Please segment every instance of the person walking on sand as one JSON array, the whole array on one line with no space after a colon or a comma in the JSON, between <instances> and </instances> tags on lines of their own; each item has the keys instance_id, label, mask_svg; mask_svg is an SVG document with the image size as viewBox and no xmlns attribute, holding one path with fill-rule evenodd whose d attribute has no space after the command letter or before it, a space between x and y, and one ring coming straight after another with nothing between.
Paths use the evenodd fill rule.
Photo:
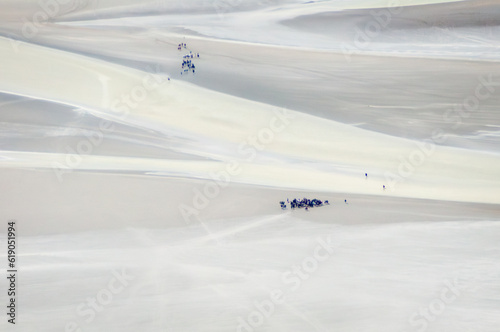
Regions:
<instances>
[{"instance_id":1,"label":"person walking on sand","mask_svg":"<svg viewBox=\"0 0 500 332\"><path fill-rule=\"evenodd\" d=\"M383 190L387 189L386 188L384 184L383 186Z\"/></svg>"},{"instance_id":2,"label":"person walking on sand","mask_svg":"<svg viewBox=\"0 0 500 332\"><path fill-rule=\"evenodd\" d=\"M347 205L347 200L345 198L345 202Z\"/></svg>"}]
</instances>

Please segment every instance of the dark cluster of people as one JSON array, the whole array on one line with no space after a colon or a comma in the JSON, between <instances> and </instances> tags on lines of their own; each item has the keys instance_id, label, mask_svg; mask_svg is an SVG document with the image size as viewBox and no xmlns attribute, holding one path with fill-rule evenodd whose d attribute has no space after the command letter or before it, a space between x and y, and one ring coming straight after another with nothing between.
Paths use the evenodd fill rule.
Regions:
<instances>
[{"instance_id":1,"label":"dark cluster of people","mask_svg":"<svg viewBox=\"0 0 500 332\"><path fill-rule=\"evenodd\" d=\"M192 58L192 54L190 58L189 55L185 55L183 58L182 69L184 69L184 72L189 72L189 70L192 70L193 73L195 73L195 68L196 68L194 64L191 59Z\"/></svg>"},{"instance_id":2,"label":"dark cluster of people","mask_svg":"<svg viewBox=\"0 0 500 332\"><path fill-rule=\"evenodd\" d=\"M279 202L282 209L285 210L287 209L287 203L289 203L291 208L291 209L300 208L305 208L306 211L310 208L316 207L318 206L329 205L328 199L323 202L322 201L318 199L314 199L310 200L306 198L302 198L304 199L293 199L291 202L288 198L286 204L283 200ZM368 178L368 174L366 173L364 174L366 179ZM386 190L386 186L384 184L383 186L383 190ZM347 199L344 200L345 204L348 204Z\"/></svg>"},{"instance_id":3,"label":"dark cluster of people","mask_svg":"<svg viewBox=\"0 0 500 332\"><path fill-rule=\"evenodd\" d=\"M189 53L183 56L182 67L181 75L184 73L189 73L191 70L193 74L195 73L195 69L196 69L195 65L192 59L200 57L199 53L194 54L191 50ZM182 43L178 45L178 51L182 50L182 48L187 49L187 45L186 43Z\"/></svg>"},{"instance_id":4,"label":"dark cluster of people","mask_svg":"<svg viewBox=\"0 0 500 332\"><path fill-rule=\"evenodd\" d=\"M307 210L314 207L323 206L324 204L329 205L329 204L328 200L322 201L318 199L313 198L312 200L305 198L302 199L293 199L291 202L288 198L287 201L290 205L291 209L300 208L305 208L305 210ZM286 209L287 207L286 203L284 201L280 201L280 204L282 209Z\"/></svg>"}]
</instances>

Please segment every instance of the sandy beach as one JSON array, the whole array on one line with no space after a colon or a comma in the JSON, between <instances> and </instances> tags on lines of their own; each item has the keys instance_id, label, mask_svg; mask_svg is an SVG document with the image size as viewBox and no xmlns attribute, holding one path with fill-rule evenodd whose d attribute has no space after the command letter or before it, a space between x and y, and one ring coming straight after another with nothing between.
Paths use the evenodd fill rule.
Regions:
<instances>
[{"instance_id":1,"label":"sandy beach","mask_svg":"<svg viewBox=\"0 0 500 332\"><path fill-rule=\"evenodd\" d=\"M0 284L3 313L1 331L361 331L497 331L500 321L500 77L499 72L500 6L490 0L385 2L369 0L304 2L295 0L229 1L37 1L25 0L0 3L0 163L1 259L6 276ZM321 199L323 206L291 209L292 199ZM16 248L10 252L8 244L15 237Z\"/></svg>"}]
</instances>

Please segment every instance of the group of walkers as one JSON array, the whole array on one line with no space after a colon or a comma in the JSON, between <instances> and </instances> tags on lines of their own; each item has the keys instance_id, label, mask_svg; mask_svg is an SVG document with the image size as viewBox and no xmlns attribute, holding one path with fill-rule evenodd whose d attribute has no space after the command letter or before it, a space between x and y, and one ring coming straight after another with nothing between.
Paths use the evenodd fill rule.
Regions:
<instances>
[{"instance_id":1,"label":"group of walkers","mask_svg":"<svg viewBox=\"0 0 500 332\"><path fill-rule=\"evenodd\" d=\"M329 204L328 200L325 200L324 204L321 200L315 198L311 200L307 198L302 198L304 199L295 199L291 200L287 199L287 203L289 203L291 208L291 209L300 208L305 208L306 211L310 208L316 207L323 206L323 204L329 205ZM287 205L284 201L280 201L280 204L282 209L286 209Z\"/></svg>"},{"instance_id":2,"label":"group of walkers","mask_svg":"<svg viewBox=\"0 0 500 332\"><path fill-rule=\"evenodd\" d=\"M188 51L190 52L188 53L183 56L182 67L181 75L184 73L188 74L190 70L194 75L196 67L193 61L194 58L198 58L200 57L199 53L194 54L192 51ZM182 44L178 44L178 50L181 52L182 48L187 49L187 44L185 43L180 43Z\"/></svg>"},{"instance_id":3,"label":"group of walkers","mask_svg":"<svg viewBox=\"0 0 500 332\"><path fill-rule=\"evenodd\" d=\"M323 206L323 204L329 205L328 199L324 201L324 204L321 200L317 199L312 199L312 200L305 198L302 199L294 199L290 201L288 198L286 204L283 200L279 202L281 207L281 209L286 210L287 208L287 203L289 203L291 208L291 209L300 208L305 208L306 211L310 208L321 206ZM383 188L384 192L386 190L386 186L384 185L383 184ZM365 173L365 178L368 179L368 175L369 174ZM344 200L345 204L349 204L348 203L346 199Z\"/></svg>"},{"instance_id":4,"label":"group of walkers","mask_svg":"<svg viewBox=\"0 0 500 332\"><path fill-rule=\"evenodd\" d=\"M189 54L183 57L182 69L184 69L184 72L189 72L189 70L192 70L193 73L195 73L195 68L196 68L194 64L191 59L193 57L191 56L190 58Z\"/></svg>"}]
</instances>

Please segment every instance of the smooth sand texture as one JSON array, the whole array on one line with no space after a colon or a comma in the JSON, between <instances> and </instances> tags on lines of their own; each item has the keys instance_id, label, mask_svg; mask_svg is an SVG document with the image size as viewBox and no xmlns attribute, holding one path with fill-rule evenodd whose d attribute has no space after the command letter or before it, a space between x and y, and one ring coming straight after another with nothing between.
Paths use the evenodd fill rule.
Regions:
<instances>
[{"instance_id":1,"label":"smooth sand texture","mask_svg":"<svg viewBox=\"0 0 500 332\"><path fill-rule=\"evenodd\" d=\"M8 219L18 220L18 286L16 326L0 319L1 331L423 331L497 331L500 324L500 144L500 77L498 73L498 5L492 1L412 1L390 16L389 24L361 45L356 34L377 20L373 12L395 10L382 1L112 1L80 1L49 7L30 1L4 1L0 6L0 170L1 243L5 243ZM305 197L329 200L331 204L310 210L281 210L278 201ZM200 54L194 74L181 74L182 55L190 50ZM40 11L52 17L34 28L29 25ZM5 278L0 284L2 307L8 301ZM189 50L177 51L180 42L187 42ZM6 251L1 250L0 261L7 262Z\"/></svg>"}]
</instances>

